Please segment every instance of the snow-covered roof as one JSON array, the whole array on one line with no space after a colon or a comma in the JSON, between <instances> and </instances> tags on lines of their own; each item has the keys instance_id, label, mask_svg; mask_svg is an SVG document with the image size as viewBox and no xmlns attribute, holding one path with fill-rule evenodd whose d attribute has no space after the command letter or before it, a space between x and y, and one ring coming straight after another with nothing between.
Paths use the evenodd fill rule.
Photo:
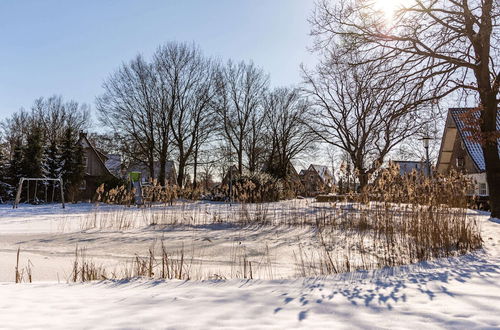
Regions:
<instances>
[{"instance_id":1,"label":"snow-covered roof","mask_svg":"<svg viewBox=\"0 0 500 330\"><path fill-rule=\"evenodd\" d=\"M465 148L477 167L480 172L485 171L485 162L482 148L480 144L476 141L470 138L473 134L468 130L466 130L466 126L462 119L463 114L471 110L470 108L453 108L449 109L451 117L454 121L463 143ZM496 125L498 130L500 130L500 116L497 114L497 121ZM479 116L479 112L474 112L474 116ZM500 153L500 142L499 144L499 155Z\"/></svg>"}]
</instances>

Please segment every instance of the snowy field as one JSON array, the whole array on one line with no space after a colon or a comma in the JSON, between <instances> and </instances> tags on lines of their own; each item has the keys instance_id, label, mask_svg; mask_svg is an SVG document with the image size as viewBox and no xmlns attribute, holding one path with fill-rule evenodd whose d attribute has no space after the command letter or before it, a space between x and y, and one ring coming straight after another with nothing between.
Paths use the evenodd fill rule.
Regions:
<instances>
[{"instance_id":1,"label":"snowy field","mask_svg":"<svg viewBox=\"0 0 500 330\"><path fill-rule=\"evenodd\" d=\"M283 329L288 328L482 328L499 328L500 322L500 223L489 220L488 216L471 212L480 222L485 242L483 250L465 256L382 270L356 272L324 277L294 279L297 271L291 266L298 244L303 250L314 243L314 232L308 226L275 226L272 231L265 227L227 225L228 219L243 218L241 206L202 203L198 204L183 204L153 210L123 209L119 207L101 206L97 210L90 204L69 205L64 211L58 206L22 206L15 210L0 205L0 328L170 328L174 329L225 328ZM171 280L167 281L138 279L118 281L104 281L80 284L69 283L76 245L86 248L87 256L110 269L123 267L135 254L146 255L151 246L157 246L161 240L170 251L184 245L186 251L194 251L192 277L206 278L213 274L229 278L241 276L241 269L229 263L228 256L238 259L243 254L256 261L255 277L272 279L258 280L243 279L191 281ZM301 212L318 212L322 206L307 200L287 202L283 209L273 208L271 220L289 216L292 211L299 220ZM19 268L31 265L34 283L13 284L17 247L21 248ZM191 226L164 225L177 220L180 213ZM214 219L220 219L221 224L214 224Z\"/></svg>"}]
</instances>

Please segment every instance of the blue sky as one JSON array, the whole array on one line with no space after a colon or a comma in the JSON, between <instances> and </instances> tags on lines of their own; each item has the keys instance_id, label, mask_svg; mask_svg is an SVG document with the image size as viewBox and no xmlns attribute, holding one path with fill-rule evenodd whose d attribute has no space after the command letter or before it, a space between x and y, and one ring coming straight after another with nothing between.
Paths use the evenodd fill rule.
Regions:
<instances>
[{"instance_id":1,"label":"blue sky","mask_svg":"<svg viewBox=\"0 0 500 330\"><path fill-rule=\"evenodd\" d=\"M161 44L171 41L185 41L197 43L206 55L235 60L252 60L270 74L273 86L296 84L300 82L299 64L313 65L315 57L306 50L313 42L308 35L310 27L307 21L313 8L313 0L166 0L162 1L116 0L112 1L100 0L75 1L51 0L0 0L0 120L21 107L29 108L36 97L58 94L65 98L87 103L93 107L95 97L100 94L103 80L123 62L131 59L138 53L148 56Z\"/></svg>"}]
</instances>

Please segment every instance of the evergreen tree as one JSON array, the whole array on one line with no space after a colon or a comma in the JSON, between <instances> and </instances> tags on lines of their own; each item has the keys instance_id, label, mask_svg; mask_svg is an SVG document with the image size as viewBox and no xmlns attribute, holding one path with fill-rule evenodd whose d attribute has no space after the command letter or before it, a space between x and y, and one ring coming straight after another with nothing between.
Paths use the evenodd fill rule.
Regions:
<instances>
[{"instance_id":1,"label":"evergreen tree","mask_svg":"<svg viewBox=\"0 0 500 330\"><path fill-rule=\"evenodd\" d=\"M7 170L6 159L4 155L3 150L0 149L0 203L2 203L9 198L9 194L11 190L10 186L7 182L7 177L8 175Z\"/></svg>"},{"instance_id":2,"label":"evergreen tree","mask_svg":"<svg viewBox=\"0 0 500 330\"><path fill-rule=\"evenodd\" d=\"M32 178L41 178L43 174L43 148L42 133L40 128L33 126L27 136L26 145L22 151L21 172L25 177ZM39 182L35 181L32 185L27 184L28 190L28 200L38 203L42 190L38 190Z\"/></svg>"},{"instance_id":3,"label":"evergreen tree","mask_svg":"<svg viewBox=\"0 0 500 330\"><path fill-rule=\"evenodd\" d=\"M13 187L17 187L20 179L23 175L22 167L23 163L23 147L19 138L14 144L13 154L10 162L8 166L8 181Z\"/></svg>"},{"instance_id":4,"label":"evergreen tree","mask_svg":"<svg viewBox=\"0 0 500 330\"><path fill-rule=\"evenodd\" d=\"M0 182L6 183L5 182L7 181L6 164L6 160L4 155L3 150L0 149Z\"/></svg>"},{"instance_id":5,"label":"evergreen tree","mask_svg":"<svg viewBox=\"0 0 500 330\"><path fill-rule=\"evenodd\" d=\"M27 143L25 148L23 148L23 157L21 165L22 170L22 174L27 177L36 178L42 177L43 173L43 146L41 130L38 128L34 127L29 133L27 137Z\"/></svg>"},{"instance_id":6,"label":"evergreen tree","mask_svg":"<svg viewBox=\"0 0 500 330\"><path fill-rule=\"evenodd\" d=\"M59 149L56 141L51 141L45 150L44 157L44 165L43 172L45 177L50 178L59 178L61 171L61 161L59 153Z\"/></svg>"},{"instance_id":7,"label":"evergreen tree","mask_svg":"<svg viewBox=\"0 0 500 330\"><path fill-rule=\"evenodd\" d=\"M48 145L45 149L44 156L44 165L43 169L44 177L55 179L53 178L59 178L61 172L61 157L60 157L58 144L55 140L51 140ZM59 188L59 186L56 182L49 181L45 183L49 194L47 197L49 201L54 201L59 199L59 195L55 193Z\"/></svg>"},{"instance_id":8,"label":"evergreen tree","mask_svg":"<svg viewBox=\"0 0 500 330\"><path fill-rule=\"evenodd\" d=\"M61 165L61 176L64 182L65 190L71 201L75 202L76 200L78 189L84 178L84 152L82 146L78 144L76 133L72 128L67 128L61 143L61 155L60 159Z\"/></svg>"}]
</instances>

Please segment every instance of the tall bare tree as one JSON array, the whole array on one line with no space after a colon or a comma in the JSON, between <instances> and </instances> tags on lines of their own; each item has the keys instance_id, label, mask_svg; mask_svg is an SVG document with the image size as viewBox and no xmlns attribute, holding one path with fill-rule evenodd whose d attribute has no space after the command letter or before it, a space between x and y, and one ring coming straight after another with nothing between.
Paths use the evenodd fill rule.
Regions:
<instances>
[{"instance_id":1,"label":"tall bare tree","mask_svg":"<svg viewBox=\"0 0 500 330\"><path fill-rule=\"evenodd\" d=\"M41 128L44 138L48 140L49 143L54 143L63 138L66 129L69 127L76 132L83 130L88 129L90 125L90 107L85 104L80 104L74 100L64 101L62 97L53 95L52 97L36 99L32 108L32 114L33 118Z\"/></svg>"},{"instance_id":2,"label":"tall bare tree","mask_svg":"<svg viewBox=\"0 0 500 330\"><path fill-rule=\"evenodd\" d=\"M292 88L277 88L266 95L264 102L265 120L267 131L267 150L266 169L274 176L280 178L284 178L291 174L290 172L292 163L298 156L312 150L318 140L318 135L310 130L307 123L311 121L311 109L309 104L301 94L298 89Z\"/></svg>"},{"instance_id":3,"label":"tall bare tree","mask_svg":"<svg viewBox=\"0 0 500 330\"><path fill-rule=\"evenodd\" d=\"M64 133L68 127L76 132L89 128L90 124L90 109L88 105L79 103L75 101L66 101L60 96L53 96L46 98L41 97L35 100L30 111L22 109L14 113L11 117L7 118L0 124L4 138L9 150L9 154L12 154L15 148L18 143L24 144L29 134L33 129L37 129L41 135L44 144L57 144L64 137Z\"/></svg>"},{"instance_id":4,"label":"tall bare tree","mask_svg":"<svg viewBox=\"0 0 500 330\"><path fill-rule=\"evenodd\" d=\"M381 14L371 0L357 0L345 1L332 5L330 1L322 0L318 2L312 21L317 49L335 49L342 40L348 40L351 46L369 52L378 50L380 54L371 61L398 61L401 67L414 68L407 74L413 79L434 88L436 97L441 97L457 90L463 90L475 93L478 99L480 114L477 124L486 164L486 173L493 217L500 217L500 158L498 150L499 133L496 126L498 111L500 84L500 72L497 65L500 55L500 3L495 0L415 0L400 8L389 21Z\"/></svg>"},{"instance_id":5,"label":"tall bare tree","mask_svg":"<svg viewBox=\"0 0 500 330\"><path fill-rule=\"evenodd\" d=\"M214 73L212 61L205 59L198 48L187 44L170 43L165 46L159 48L155 55L155 63L159 71L163 88L168 89L171 95L171 107L168 120L170 124L170 129L178 157L178 174L177 183L181 186L185 182L186 168L191 157L195 156L196 161L201 144L212 130L213 123L212 100L214 96Z\"/></svg>"},{"instance_id":6,"label":"tall bare tree","mask_svg":"<svg viewBox=\"0 0 500 330\"><path fill-rule=\"evenodd\" d=\"M217 77L217 92L216 107L221 126L221 130L225 139L235 152L237 157L238 170L240 174L243 172L244 163L245 145L248 140L250 134L256 132L252 130L252 121L257 124L263 94L268 85L268 77L263 71L252 63L239 62L237 65L230 61L223 67L219 71ZM257 136L251 139L256 142Z\"/></svg>"},{"instance_id":7,"label":"tall bare tree","mask_svg":"<svg viewBox=\"0 0 500 330\"><path fill-rule=\"evenodd\" d=\"M306 90L310 95L317 112L308 124L321 140L344 151L348 154L356 172L361 189L365 187L370 177L382 164L389 153L402 142L418 132L420 128L432 119L431 108L425 105L426 96L420 85L412 83L410 79L403 79L399 67L383 66L369 62L362 65L355 66L339 61L337 57L327 58L317 67L315 72L304 71ZM357 57L357 53L351 53L349 58Z\"/></svg>"},{"instance_id":8,"label":"tall bare tree","mask_svg":"<svg viewBox=\"0 0 500 330\"><path fill-rule=\"evenodd\" d=\"M125 141L122 145L124 153L133 161L142 162L146 160L145 164L149 168L150 176L155 178L155 162L158 158L158 151L160 151L160 158L165 158L168 150L168 134L170 122L164 118L169 116L170 110L167 105L170 90L163 88L155 66L145 61L141 56L137 56L135 59L124 65L107 79L103 84L104 94L96 99L96 103L100 121L106 126L111 128ZM161 171L160 176L165 171Z\"/></svg>"}]
</instances>

